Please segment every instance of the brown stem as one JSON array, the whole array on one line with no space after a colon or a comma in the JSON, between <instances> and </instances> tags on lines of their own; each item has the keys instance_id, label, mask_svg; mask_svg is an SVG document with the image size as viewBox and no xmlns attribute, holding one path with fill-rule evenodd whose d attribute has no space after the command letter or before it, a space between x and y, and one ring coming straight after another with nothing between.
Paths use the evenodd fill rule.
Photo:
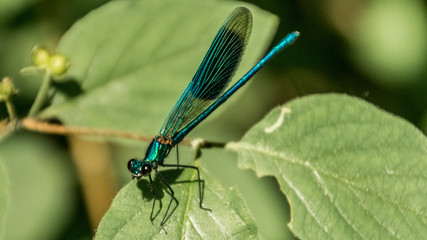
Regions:
<instances>
[{"instance_id":1,"label":"brown stem","mask_svg":"<svg viewBox=\"0 0 427 240\"><path fill-rule=\"evenodd\" d=\"M34 131L51 134L62 135L88 135L107 136L125 138L138 140L145 141L150 141L153 137L149 137L132 133L128 133L119 131L115 131L107 130L86 128L76 127L68 127L61 125L57 124L53 124L39 121L33 118L24 118L21 122L21 127L28 130Z\"/></svg>"},{"instance_id":2,"label":"brown stem","mask_svg":"<svg viewBox=\"0 0 427 240\"><path fill-rule=\"evenodd\" d=\"M143 141L150 141L154 138L152 136L148 136L131 133L124 132L120 131L114 131L108 130L87 128L77 127L68 127L61 125L57 124L53 124L39 121L34 118L24 118L21 122L20 127L28 130L51 134L64 135L88 135L105 136L122 138L133 139ZM202 148L222 148L226 145L224 143L212 142L203 140L199 143L197 147ZM193 140L191 139L185 139L179 144L189 146Z\"/></svg>"}]
</instances>

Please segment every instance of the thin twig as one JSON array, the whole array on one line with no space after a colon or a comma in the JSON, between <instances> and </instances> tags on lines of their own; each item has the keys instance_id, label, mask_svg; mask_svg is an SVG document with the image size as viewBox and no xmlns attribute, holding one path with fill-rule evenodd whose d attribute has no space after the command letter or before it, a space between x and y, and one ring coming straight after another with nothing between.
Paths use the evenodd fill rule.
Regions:
<instances>
[{"instance_id":1,"label":"thin twig","mask_svg":"<svg viewBox=\"0 0 427 240\"><path fill-rule=\"evenodd\" d=\"M44 133L60 135L66 135L70 134L75 135L91 135L106 136L123 138L132 139L143 141L150 141L154 138L152 136L140 135L138 134L119 131L114 131L102 129L98 129L77 127L68 127L61 125L57 124L53 124L39 121L34 118L24 118L21 122L20 126L25 129ZM223 148L226 143L212 142L204 140L197 140L198 148L215 148L213 147ZM190 145L194 145L193 139L184 139L180 144L189 146Z\"/></svg>"},{"instance_id":2,"label":"thin twig","mask_svg":"<svg viewBox=\"0 0 427 240\"><path fill-rule=\"evenodd\" d=\"M6 106L9 116L10 120L13 122L17 121L17 115L15 109L15 108L10 98L5 101Z\"/></svg>"},{"instance_id":3,"label":"thin twig","mask_svg":"<svg viewBox=\"0 0 427 240\"><path fill-rule=\"evenodd\" d=\"M59 124L55 124L39 121L34 118L27 117L21 120L18 125L18 128L28 129L27 130L56 135L87 135L102 136L124 138L128 139L132 139L142 141L151 141L154 137L132 133L125 132L121 131L115 131L102 129L98 129L78 127L67 127ZM224 148L225 143L207 141L202 139L185 139L179 144L189 146L193 146L193 148ZM6 121L0 121L0 133L2 129L2 125L6 125Z\"/></svg>"},{"instance_id":4,"label":"thin twig","mask_svg":"<svg viewBox=\"0 0 427 240\"><path fill-rule=\"evenodd\" d=\"M30 110L28 115L31 117L36 115L38 113L45 103L47 98L49 87L51 83L51 76L49 72L46 69L43 77L42 84L39 90L35 100Z\"/></svg>"},{"instance_id":5,"label":"thin twig","mask_svg":"<svg viewBox=\"0 0 427 240\"><path fill-rule=\"evenodd\" d=\"M15 124L14 123L9 121L9 119L5 119L1 121L0 122L0 140L7 137L8 135L12 133L15 128Z\"/></svg>"},{"instance_id":6,"label":"thin twig","mask_svg":"<svg viewBox=\"0 0 427 240\"><path fill-rule=\"evenodd\" d=\"M137 134L118 131L114 131L108 130L87 128L77 127L68 127L61 125L57 124L53 124L39 121L34 118L24 118L21 122L21 127L28 130L57 135L92 135L107 136L125 138L138 140L145 141L149 141L153 138Z\"/></svg>"}]
</instances>

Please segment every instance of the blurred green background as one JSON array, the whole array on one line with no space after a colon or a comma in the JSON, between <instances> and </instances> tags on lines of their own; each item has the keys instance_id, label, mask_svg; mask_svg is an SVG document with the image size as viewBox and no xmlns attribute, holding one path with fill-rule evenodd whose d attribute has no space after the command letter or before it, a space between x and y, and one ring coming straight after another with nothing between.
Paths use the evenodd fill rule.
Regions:
<instances>
[{"instance_id":1,"label":"blurred green background","mask_svg":"<svg viewBox=\"0 0 427 240\"><path fill-rule=\"evenodd\" d=\"M281 22L273 43L278 42L286 33L297 30L302 34L297 43L278 56L258 74L256 78L240 97L227 105L222 113L196 130L194 135L214 141L237 141L249 128L263 117L270 109L291 99L315 93L340 92L362 98L409 121L425 133L427 129L427 14L426 3L422 1L386 0L379 1L333 0L315 2L311 1L265 1L246 1L278 16ZM33 209L50 209L33 215L25 208L10 222L21 230L10 234L16 239L91 239L94 234L77 171L70 159L67 140L61 137L24 133L15 135L0 145L0 157L26 163L32 160L15 155L16 149L11 148L13 141L19 142L21 146L33 146L24 150L36 158L44 158L43 166L33 166L34 173L11 184L19 196L9 201L18 206L26 206L28 202L34 202ZM31 47L41 44L53 52L62 34L79 18L108 1L98 0L56 1L52 0L1 0L0 5L0 76L10 76L21 93L13 99L19 115L25 116L38 90L39 82L22 78L18 72L22 68L31 65L30 58ZM284 196L273 178L257 178L251 170L238 170L234 153L214 149L203 151L203 158L210 159L206 164L212 173L217 176L225 187L237 187L242 193L258 224L260 235L268 239L283 239L292 236L285 227L290 218L290 213ZM130 178L123 164L129 157L129 152L143 154L144 148L141 143L108 145L108 154L113 156L113 163L120 186L128 182ZM34 181L42 187L50 187L44 193L28 191L25 186L28 181ZM35 198L36 195L58 197L51 203ZM7 171L20 171L16 163L5 163ZM7 117L6 107L0 103L0 120ZM41 216L49 220L39 222ZM56 182L53 187L45 182ZM28 216L25 220L17 216ZM45 202L43 206L34 203ZM61 218L55 218L59 211ZM32 142L46 143L38 145ZM18 226L21 221L26 223Z\"/></svg>"}]
</instances>

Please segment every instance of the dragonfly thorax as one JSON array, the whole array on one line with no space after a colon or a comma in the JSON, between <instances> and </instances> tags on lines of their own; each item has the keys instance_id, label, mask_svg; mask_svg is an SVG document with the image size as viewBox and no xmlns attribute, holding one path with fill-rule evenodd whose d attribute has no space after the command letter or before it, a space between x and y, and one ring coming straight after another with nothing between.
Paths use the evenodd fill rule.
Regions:
<instances>
[{"instance_id":1,"label":"dragonfly thorax","mask_svg":"<svg viewBox=\"0 0 427 240\"><path fill-rule=\"evenodd\" d=\"M152 141L147 149L147 151L144 160L148 162L152 162L158 164L163 164L163 160L167 157L173 145L172 144L172 139L170 139L164 138L160 136L156 136Z\"/></svg>"},{"instance_id":2,"label":"dragonfly thorax","mask_svg":"<svg viewBox=\"0 0 427 240\"><path fill-rule=\"evenodd\" d=\"M147 149L147 151L144 160L130 159L128 162L128 169L131 173L133 178L139 179L143 176L147 176L151 174L152 169L156 169L158 165L163 164L163 160L167 157L170 151L173 146L172 143L172 139L165 138L160 136L156 136L152 141Z\"/></svg>"}]
</instances>

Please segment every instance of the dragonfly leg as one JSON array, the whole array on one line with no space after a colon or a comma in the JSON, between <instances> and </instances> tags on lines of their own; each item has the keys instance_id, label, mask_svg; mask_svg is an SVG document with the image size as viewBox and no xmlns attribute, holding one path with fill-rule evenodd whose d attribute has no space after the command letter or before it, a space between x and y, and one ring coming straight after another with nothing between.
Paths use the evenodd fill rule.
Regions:
<instances>
[{"instance_id":1,"label":"dragonfly leg","mask_svg":"<svg viewBox=\"0 0 427 240\"><path fill-rule=\"evenodd\" d=\"M157 195L155 189L154 190L154 185L152 180L151 175L149 175L149 179L150 185L149 183L150 189L154 197L153 202L152 208L150 216L150 220L153 225L153 222L155 218L156 218L160 211L160 210L154 215L156 216L153 216L154 211L155 207L155 203L157 199ZM161 201L159 201L160 203L160 208L161 210L162 203L161 205Z\"/></svg>"},{"instance_id":2,"label":"dragonfly leg","mask_svg":"<svg viewBox=\"0 0 427 240\"><path fill-rule=\"evenodd\" d=\"M178 145L176 145L177 160L177 168L178 170L180 165L179 164L179 156Z\"/></svg>"},{"instance_id":3,"label":"dragonfly leg","mask_svg":"<svg viewBox=\"0 0 427 240\"><path fill-rule=\"evenodd\" d=\"M196 170L197 170L198 179L199 191L199 205L201 209L211 211L211 209L203 207L202 205L203 199L204 186L204 182L200 177L200 172L198 167L189 165L179 165L179 167L184 168L190 168ZM177 165L173 164L163 164L160 166L165 167L177 167Z\"/></svg>"},{"instance_id":4,"label":"dragonfly leg","mask_svg":"<svg viewBox=\"0 0 427 240\"><path fill-rule=\"evenodd\" d=\"M171 197L171 199L169 203L166 211L160 225L163 226L170 217L175 210L177 206L179 203L177 199L175 198L173 189L170 186L164 177L155 169L156 171L156 176L158 176L161 181L166 185L169 190ZM177 204L170 214L168 217L168 213L172 204L172 203L174 200Z\"/></svg>"}]
</instances>

